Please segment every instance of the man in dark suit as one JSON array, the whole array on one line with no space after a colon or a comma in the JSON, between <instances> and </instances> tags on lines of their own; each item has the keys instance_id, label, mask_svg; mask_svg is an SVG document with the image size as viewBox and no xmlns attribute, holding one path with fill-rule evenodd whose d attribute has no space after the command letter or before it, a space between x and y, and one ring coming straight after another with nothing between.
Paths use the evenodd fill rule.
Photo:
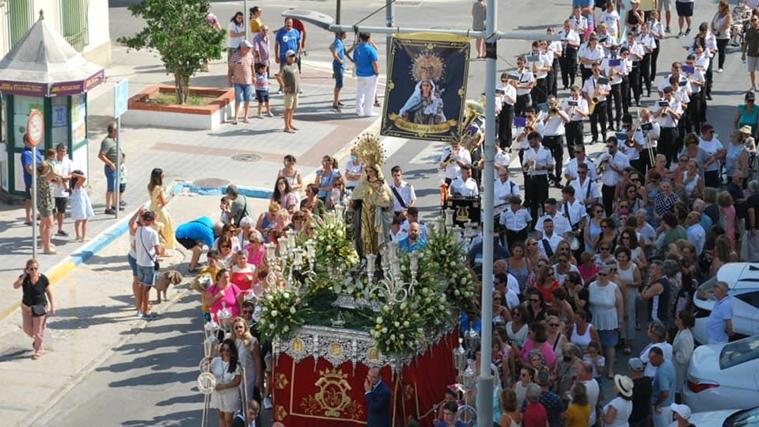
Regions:
<instances>
[{"instance_id":1,"label":"man in dark suit","mask_svg":"<svg viewBox=\"0 0 759 427\"><path fill-rule=\"evenodd\" d=\"M379 368L373 367L369 369L365 382L364 380L365 398L368 410L367 423L367 427L391 427L391 394L389 386L381 381Z\"/></svg>"}]
</instances>

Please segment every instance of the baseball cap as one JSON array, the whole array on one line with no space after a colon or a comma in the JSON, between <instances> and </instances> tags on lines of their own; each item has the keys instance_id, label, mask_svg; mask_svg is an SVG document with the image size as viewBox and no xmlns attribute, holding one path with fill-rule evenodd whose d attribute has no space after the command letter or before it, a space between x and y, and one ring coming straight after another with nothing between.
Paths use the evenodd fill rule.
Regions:
<instances>
[{"instance_id":1,"label":"baseball cap","mask_svg":"<svg viewBox=\"0 0 759 427\"><path fill-rule=\"evenodd\" d=\"M253 45L247 40L243 40L241 43L241 45L246 47L248 48L252 48Z\"/></svg>"},{"instance_id":2,"label":"baseball cap","mask_svg":"<svg viewBox=\"0 0 759 427\"><path fill-rule=\"evenodd\" d=\"M749 91L745 93L745 100L755 100L755 94L753 92Z\"/></svg>"},{"instance_id":3,"label":"baseball cap","mask_svg":"<svg viewBox=\"0 0 759 427\"><path fill-rule=\"evenodd\" d=\"M637 358L630 358L628 362L628 364L631 370L638 372L645 370L645 368L644 364L641 359L636 357Z\"/></svg>"},{"instance_id":4,"label":"baseball cap","mask_svg":"<svg viewBox=\"0 0 759 427\"><path fill-rule=\"evenodd\" d=\"M286 52L286 56L288 57L290 56L294 56L296 55L294 50L289 50Z\"/></svg>"},{"instance_id":5,"label":"baseball cap","mask_svg":"<svg viewBox=\"0 0 759 427\"><path fill-rule=\"evenodd\" d=\"M686 420L689 420L691 416L691 410L687 405L683 404L679 404L673 403L670 407L674 413L676 413Z\"/></svg>"}]
</instances>

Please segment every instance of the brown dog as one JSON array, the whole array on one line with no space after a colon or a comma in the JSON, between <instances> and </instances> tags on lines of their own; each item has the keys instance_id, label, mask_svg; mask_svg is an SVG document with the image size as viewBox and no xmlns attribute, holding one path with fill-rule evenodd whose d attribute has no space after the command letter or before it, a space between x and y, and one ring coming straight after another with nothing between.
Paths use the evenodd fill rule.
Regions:
<instances>
[{"instance_id":1,"label":"brown dog","mask_svg":"<svg viewBox=\"0 0 759 427\"><path fill-rule=\"evenodd\" d=\"M170 285L177 285L183 281L183 276L177 271L172 270L161 273L154 286L154 287L157 292L157 302L159 305L162 301L162 295L164 300L168 300L167 295L167 290Z\"/></svg>"}]
</instances>

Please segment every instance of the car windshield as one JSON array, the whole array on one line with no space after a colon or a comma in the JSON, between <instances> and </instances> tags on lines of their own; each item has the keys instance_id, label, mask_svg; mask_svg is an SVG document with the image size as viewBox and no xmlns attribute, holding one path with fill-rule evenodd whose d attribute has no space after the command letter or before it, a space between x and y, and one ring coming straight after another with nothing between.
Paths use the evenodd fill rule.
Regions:
<instances>
[{"instance_id":1,"label":"car windshield","mask_svg":"<svg viewBox=\"0 0 759 427\"><path fill-rule=\"evenodd\" d=\"M724 370L745 362L759 358L759 335L758 335L726 344L723 348L721 352L719 361L720 369Z\"/></svg>"},{"instance_id":2,"label":"car windshield","mask_svg":"<svg viewBox=\"0 0 759 427\"><path fill-rule=\"evenodd\" d=\"M759 425L759 407L755 407L753 408L738 412L732 415L725 420L724 427L743 427L754 426Z\"/></svg>"},{"instance_id":3,"label":"car windshield","mask_svg":"<svg viewBox=\"0 0 759 427\"><path fill-rule=\"evenodd\" d=\"M713 294L713 290L714 286L717 282L717 278L713 277L702 284L697 288L696 295L697 299L706 301L709 300L714 300Z\"/></svg>"}]
</instances>

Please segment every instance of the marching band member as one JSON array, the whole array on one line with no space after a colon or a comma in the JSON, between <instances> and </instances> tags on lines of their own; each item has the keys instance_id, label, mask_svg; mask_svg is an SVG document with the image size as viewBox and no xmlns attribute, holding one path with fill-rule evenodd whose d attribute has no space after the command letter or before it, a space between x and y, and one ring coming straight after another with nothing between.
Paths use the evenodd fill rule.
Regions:
<instances>
[{"instance_id":1,"label":"marching band member","mask_svg":"<svg viewBox=\"0 0 759 427\"><path fill-rule=\"evenodd\" d=\"M620 61L620 73L622 80L620 87L622 115L626 115L629 114L629 108L631 104L630 95L630 74L632 71L632 58L628 47L622 46L620 49L619 57ZM616 118L618 129L622 117L621 115Z\"/></svg>"},{"instance_id":2,"label":"marching band member","mask_svg":"<svg viewBox=\"0 0 759 427\"><path fill-rule=\"evenodd\" d=\"M551 53L553 57L552 68L548 78L549 88L549 93L556 97L558 89L558 81L560 73L560 62L563 55L563 43L559 40L552 40L546 47L546 51ZM552 27L547 28L547 33L551 38L556 34L556 30Z\"/></svg>"},{"instance_id":3,"label":"marching band member","mask_svg":"<svg viewBox=\"0 0 759 427\"><path fill-rule=\"evenodd\" d=\"M650 34L655 38L656 47L652 52L649 74L653 82L657 73L658 59L660 48L660 43L664 36L664 27L659 20L659 13L655 9L651 14L650 20L647 24ZM650 91L647 95L650 96Z\"/></svg>"},{"instance_id":4,"label":"marching band member","mask_svg":"<svg viewBox=\"0 0 759 427\"><path fill-rule=\"evenodd\" d=\"M563 89L565 90L574 85L577 68L577 53L581 42L579 34L572 28L571 21L568 19L563 22L563 29L558 33L563 47L563 53L560 59Z\"/></svg>"},{"instance_id":5,"label":"marching band member","mask_svg":"<svg viewBox=\"0 0 759 427\"><path fill-rule=\"evenodd\" d=\"M522 206L522 201L520 196L512 196L509 200L509 207L501 212L499 222L505 229L507 247L511 248L514 242L523 241L527 238L527 232L532 220L530 214L526 208Z\"/></svg>"},{"instance_id":6,"label":"marching band member","mask_svg":"<svg viewBox=\"0 0 759 427\"><path fill-rule=\"evenodd\" d=\"M587 207L591 206L601 198L600 192L595 180L589 177L589 169L587 164L583 163L577 165L577 178L570 182L570 186L574 188L575 194L580 202L582 203Z\"/></svg>"},{"instance_id":7,"label":"marching band member","mask_svg":"<svg viewBox=\"0 0 759 427\"><path fill-rule=\"evenodd\" d=\"M592 74L585 82L583 88L583 94L593 112L590 116L590 124L592 136L592 143L598 142L598 126L600 125L603 140L606 140L607 122L607 97L611 91L611 87L607 78L601 75L601 67L599 61L592 64Z\"/></svg>"},{"instance_id":8,"label":"marching band member","mask_svg":"<svg viewBox=\"0 0 759 427\"><path fill-rule=\"evenodd\" d=\"M617 55L616 47L611 52L611 57L605 58L602 64L602 69L605 75L609 79L610 87L610 93L608 98L606 107L607 109L608 129L613 130L619 127L622 116L622 85L628 73L628 60L623 59ZM612 101L614 105L614 110L612 110Z\"/></svg>"},{"instance_id":9,"label":"marching band member","mask_svg":"<svg viewBox=\"0 0 759 427\"><path fill-rule=\"evenodd\" d=\"M616 38L611 35L606 24L601 23L596 29L599 44L603 47L604 51L604 56L608 57L616 44Z\"/></svg>"},{"instance_id":10,"label":"marching band member","mask_svg":"<svg viewBox=\"0 0 759 427\"><path fill-rule=\"evenodd\" d=\"M574 158L574 152L572 148L577 145L584 145L583 126L583 121L589 114L587 101L580 96L580 89L577 85L571 87L570 97L563 100L560 106L560 110L566 113L569 117L569 122L565 124L566 132L566 141L570 158Z\"/></svg>"},{"instance_id":11,"label":"marching band member","mask_svg":"<svg viewBox=\"0 0 759 427\"><path fill-rule=\"evenodd\" d=\"M543 139L543 146L550 150L553 156L555 163L555 173L549 172L549 177L558 188L560 184L563 161L563 157L565 130L565 123L569 122L570 118L568 114L560 109L558 101L552 95L548 100L549 109L543 120L543 127L542 131Z\"/></svg>"},{"instance_id":12,"label":"marching band member","mask_svg":"<svg viewBox=\"0 0 759 427\"><path fill-rule=\"evenodd\" d=\"M525 56L520 56L517 60L517 79L516 90L517 94L514 112L515 116L520 116L524 115L526 108L531 105L530 93L535 84L535 79L533 73L527 68L527 61Z\"/></svg>"},{"instance_id":13,"label":"marching band member","mask_svg":"<svg viewBox=\"0 0 759 427\"><path fill-rule=\"evenodd\" d=\"M658 101L657 105L652 111L660 126L660 136L658 146L658 153L664 155L667 160L667 168L674 160L677 152L676 149L677 129L680 118L683 111L680 102L674 97L672 87L669 86L663 89L663 97Z\"/></svg>"},{"instance_id":14,"label":"marching band member","mask_svg":"<svg viewBox=\"0 0 759 427\"><path fill-rule=\"evenodd\" d=\"M616 134L617 146L618 151L627 157L630 165L639 170L640 160L640 149L634 139L634 134L635 130L632 125L633 120L631 115L623 117L622 126ZM622 186L618 186L619 191L623 190Z\"/></svg>"},{"instance_id":15,"label":"marching band member","mask_svg":"<svg viewBox=\"0 0 759 427\"><path fill-rule=\"evenodd\" d=\"M631 63L631 68L629 74L629 84L636 106L640 106L641 86L640 69L642 60L645 55L644 47L636 41L637 34L633 32L627 32L627 41L623 46L627 48L629 52ZM623 100L627 94L628 102L625 104L629 106L630 94L623 93ZM628 110L624 113L627 114Z\"/></svg>"},{"instance_id":16,"label":"marching band member","mask_svg":"<svg viewBox=\"0 0 759 427\"><path fill-rule=\"evenodd\" d=\"M502 73L499 85L496 86L496 93L501 95L503 100L498 117L499 127L498 135L499 139L499 145L502 150L512 146L512 127L514 120L514 109L517 97L516 82L508 73Z\"/></svg>"},{"instance_id":17,"label":"marching band member","mask_svg":"<svg viewBox=\"0 0 759 427\"><path fill-rule=\"evenodd\" d=\"M402 179L402 172L401 167L396 165L391 168L392 181L389 186L393 195L393 209L396 214L399 214L410 207L415 205L416 199L415 191L413 186Z\"/></svg>"},{"instance_id":18,"label":"marching band member","mask_svg":"<svg viewBox=\"0 0 759 427\"><path fill-rule=\"evenodd\" d=\"M689 54L686 60L686 67L688 71L683 70L683 74L691 88L692 92L690 96L690 100L687 111L688 121L688 125L687 132L695 131L699 132L703 121L701 117L705 117L705 112L701 112L705 105L704 92L703 88L706 86L705 76L696 63L696 54Z\"/></svg>"},{"instance_id":19,"label":"marching band member","mask_svg":"<svg viewBox=\"0 0 759 427\"><path fill-rule=\"evenodd\" d=\"M569 220L562 212L558 210L558 203L556 199L552 198L548 198L543 204L544 214L538 218L535 229L539 231L544 231L544 225L545 221L552 221L553 223L555 232L561 236L563 236L567 233L571 232L572 228Z\"/></svg>"},{"instance_id":20,"label":"marching band member","mask_svg":"<svg viewBox=\"0 0 759 427\"><path fill-rule=\"evenodd\" d=\"M554 224L551 218L547 218L544 222L544 226L540 243L537 245L540 252L546 259L551 259L553 256L560 242L564 240L562 236L554 230Z\"/></svg>"},{"instance_id":21,"label":"marching band member","mask_svg":"<svg viewBox=\"0 0 759 427\"><path fill-rule=\"evenodd\" d=\"M574 7L573 12L569 19L573 29L575 31L579 34L584 34L588 29L588 21L586 17L582 15L582 11L580 7Z\"/></svg>"},{"instance_id":22,"label":"marching band member","mask_svg":"<svg viewBox=\"0 0 759 427\"><path fill-rule=\"evenodd\" d=\"M453 180L450 188L451 196L455 196L471 198L479 196L479 189L476 181L472 177L472 170L470 165L465 165L461 167L460 175Z\"/></svg>"},{"instance_id":23,"label":"marching band member","mask_svg":"<svg viewBox=\"0 0 759 427\"><path fill-rule=\"evenodd\" d=\"M655 49L657 48L656 39L651 33L648 25L641 25L641 31L638 37L638 43L644 48L644 55L640 64L640 73L641 81L640 88L642 93L643 86L645 85L647 92L647 96L650 96L653 76L651 74L651 67L652 55Z\"/></svg>"},{"instance_id":24,"label":"marching band member","mask_svg":"<svg viewBox=\"0 0 759 427\"><path fill-rule=\"evenodd\" d=\"M524 152L529 148L528 135L533 132L542 129L542 123L538 121L538 116L534 107L528 107L525 113L525 124L521 129L520 133L517 135L516 142L520 164L523 164L523 160Z\"/></svg>"},{"instance_id":25,"label":"marching band member","mask_svg":"<svg viewBox=\"0 0 759 427\"><path fill-rule=\"evenodd\" d=\"M570 241L582 239L582 229L583 231L587 217L587 210L584 204L575 198L575 187L568 185L562 189L562 211L564 215L568 220L571 228L572 237L570 237Z\"/></svg>"},{"instance_id":26,"label":"marching band member","mask_svg":"<svg viewBox=\"0 0 759 427\"><path fill-rule=\"evenodd\" d=\"M672 86L670 80L673 76L677 82L683 80L681 73L681 62L673 62L671 68L671 72L659 82L657 89L660 97L663 97L664 88ZM690 85L685 85L685 90L688 94L692 92Z\"/></svg>"},{"instance_id":27,"label":"marching band member","mask_svg":"<svg viewBox=\"0 0 759 427\"><path fill-rule=\"evenodd\" d=\"M460 141L454 141L451 145L444 150L440 160L439 168L444 171L446 185L450 186L451 182L460 175L460 171L463 166L471 165L472 160L470 152L466 148L462 147Z\"/></svg>"},{"instance_id":28,"label":"marching band member","mask_svg":"<svg viewBox=\"0 0 759 427\"><path fill-rule=\"evenodd\" d=\"M519 184L510 179L510 174L507 167L497 167L496 170L499 175L495 178L494 187L494 209L495 215L499 217L502 212L508 208L509 201L513 195L521 198L521 192ZM500 221L496 221L497 224Z\"/></svg>"},{"instance_id":29,"label":"marching band member","mask_svg":"<svg viewBox=\"0 0 759 427\"><path fill-rule=\"evenodd\" d=\"M578 145L574 147L575 157L569 160L564 169L564 175L568 182L577 178L578 165L583 164L587 166L590 178L594 180L597 179L596 171L596 167L592 160L585 155L585 147L582 145Z\"/></svg>"},{"instance_id":30,"label":"marching band member","mask_svg":"<svg viewBox=\"0 0 759 427\"><path fill-rule=\"evenodd\" d=\"M546 102L548 93L548 84L547 78L552 66L552 60L541 50L540 41L533 41L530 57L531 70L535 78L535 84L530 91L532 103L536 105L542 104Z\"/></svg>"},{"instance_id":31,"label":"marching band member","mask_svg":"<svg viewBox=\"0 0 759 427\"><path fill-rule=\"evenodd\" d=\"M630 166L628 159L624 154L618 152L616 137L610 137L606 142L607 152L602 154L598 159L602 185L601 191L602 195L602 200L607 217L611 215L616 192L616 186L622 179L624 169Z\"/></svg>"},{"instance_id":32,"label":"marching band member","mask_svg":"<svg viewBox=\"0 0 759 427\"><path fill-rule=\"evenodd\" d=\"M598 43L598 37L596 33L591 33L587 42L588 43L583 44L578 53L581 65L581 71L582 83L584 84L587 79L592 75L592 67L593 63L602 61L605 56L604 48Z\"/></svg>"},{"instance_id":33,"label":"marching band member","mask_svg":"<svg viewBox=\"0 0 759 427\"><path fill-rule=\"evenodd\" d=\"M542 206L543 202L548 198L548 171L554 169L554 161L550 151L543 147L541 142L542 138L538 132L532 132L527 136L529 144L529 148L524 152L523 162L522 166L525 176L525 194L531 195L528 200L532 219L536 219L538 215L538 211Z\"/></svg>"},{"instance_id":34,"label":"marching band member","mask_svg":"<svg viewBox=\"0 0 759 427\"><path fill-rule=\"evenodd\" d=\"M705 94L706 100L711 100L711 91L713 79L713 56L717 53L718 49L716 38L712 32L710 31L707 23L704 22L699 25L699 31L696 37L696 40L701 40L706 54L710 60L708 65L705 69L706 89Z\"/></svg>"},{"instance_id":35,"label":"marching band member","mask_svg":"<svg viewBox=\"0 0 759 427\"><path fill-rule=\"evenodd\" d=\"M653 116L649 109L644 108L639 111L640 122L633 136L636 146L640 152L640 168L637 169L645 174L653 166L657 151L657 142L660 136L661 129L659 123L653 120Z\"/></svg>"}]
</instances>

